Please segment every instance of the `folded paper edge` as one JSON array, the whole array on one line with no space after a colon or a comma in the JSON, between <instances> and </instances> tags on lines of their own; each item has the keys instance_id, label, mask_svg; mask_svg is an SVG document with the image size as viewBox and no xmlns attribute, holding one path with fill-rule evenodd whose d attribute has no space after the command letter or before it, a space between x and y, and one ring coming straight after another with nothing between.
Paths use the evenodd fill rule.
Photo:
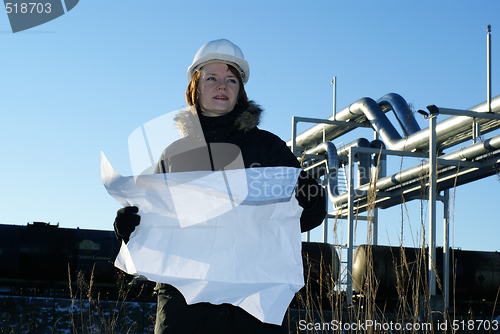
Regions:
<instances>
[{"instance_id":1,"label":"folded paper edge","mask_svg":"<svg viewBox=\"0 0 500 334\"><path fill-rule=\"evenodd\" d=\"M114 180L121 177L121 175L113 168L103 152L101 150L101 163L100 167L101 171L101 177L103 184L107 187L108 187L112 184Z\"/></svg>"}]
</instances>

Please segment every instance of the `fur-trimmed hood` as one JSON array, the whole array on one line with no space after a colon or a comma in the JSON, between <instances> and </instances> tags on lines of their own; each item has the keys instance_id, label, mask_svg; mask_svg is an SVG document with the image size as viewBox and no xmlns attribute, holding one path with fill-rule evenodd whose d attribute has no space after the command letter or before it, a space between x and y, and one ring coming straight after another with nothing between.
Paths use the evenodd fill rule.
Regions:
<instances>
[{"instance_id":1,"label":"fur-trimmed hood","mask_svg":"<svg viewBox=\"0 0 500 334\"><path fill-rule=\"evenodd\" d=\"M235 118L233 124L235 129L245 131L245 132L254 128L260 123L261 113L262 115L263 109L259 105L252 101L249 101L249 105L247 109L239 113ZM184 108L180 110L180 111L174 119L176 126L179 130L182 136L188 136L192 135L196 132L198 132L194 129L193 122L195 116L191 110L194 106L190 107Z\"/></svg>"}]
</instances>

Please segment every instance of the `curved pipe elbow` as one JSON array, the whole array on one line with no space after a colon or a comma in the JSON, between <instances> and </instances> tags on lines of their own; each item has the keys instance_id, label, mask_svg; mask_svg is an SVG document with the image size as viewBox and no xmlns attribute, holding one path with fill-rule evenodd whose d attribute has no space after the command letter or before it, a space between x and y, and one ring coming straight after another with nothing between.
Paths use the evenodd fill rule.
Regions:
<instances>
[{"instance_id":1,"label":"curved pipe elbow","mask_svg":"<svg viewBox=\"0 0 500 334\"><path fill-rule=\"evenodd\" d=\"M390 147L396 143L397 143L403 139L391 123L387 117L376 102L372 99L368 98L362 98L350 106L350 110L358 110L364 113L364 114L371 124L372 128L377 132L385 143Z\"/></svg>"},{"instance_id":2,"label":"curved pipe elbow","mask_svg":"<svg viewBox=\"0 0 500 334\"><path fill-rule=\"evenodd\" d=\"M380 154L376 153L374 156L373 162L373 166L378 169L377 178L385 177L387 172L387 156L384 154ZM370 142L370 147L373 148L380 149L384 149L386 148L385 144L380 140L376 139Z\"/></svg>"},{"instance_id":3,"label":"curved pipe elbow","mask_svg":"<svg viewBox=\"0 0 500 334\"><path fill-rule=\"evenodd\" d=\"M360 152L356 154L356 159L359 163L358 170L358 184L362 185L370 182L370 173L371 161L369 153L362 153ZM344 155L349 155L349 148L354 147L364 147L368 148L371 147L371 143L367 139L363 138L359 138L337 150L337 154ZM330 192L330 199L334 205L336 205L343 202L345 196L339 194L338 187L338 178L335 185L335 191ZM378 145L383 145L382 141L375 141L381 143ZM337 164L337 168L339 167Z\"/></svg>"},{"instance_id":4,"label":"curved pipe elbow","mask_svg":"<svg viewBox=\"0 0 500 334\"><path fill-rule=\"evenodd\" d=\"M330 142L324 142L311 149L306 151L306 154L321 154L326 153L327 163L327 173L325 174L325 178L327 182L327 186L328 194L330 198L338 195L338 174L339 162L338 157L337 150L334 144Z\"/></svg>"},{"instance_id":5,"label":"curved pipe elbow","mask_svg":"<svg viewBox=\"0 0 500 334\"><path fill-rule=\"evenodd\" d=\"M421 130L421 129L412 112L406 100L398 94L394 93L389 93L380 98L377 102L382 111L385 112L392 110L400 126L403 131L405 137Z\"/></svg>"}]
</instances>

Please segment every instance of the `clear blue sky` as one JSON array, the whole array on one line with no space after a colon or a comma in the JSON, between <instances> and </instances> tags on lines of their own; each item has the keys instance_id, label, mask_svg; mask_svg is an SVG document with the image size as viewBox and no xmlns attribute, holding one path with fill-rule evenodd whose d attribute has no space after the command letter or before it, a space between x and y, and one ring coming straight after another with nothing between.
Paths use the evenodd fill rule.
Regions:
<instances>
[{"instance_id":1,"label":"clear blue sky","mask_svg":"<svg viewBox=\"0 0 500 334\"><path fill-rule=\"evenodd\" d=\"M186 70L200 46L213 39L226 38L240 46L252 69L246 89L249 96L267 110L260 127L275 133L285 140L290 139L292 115L325 118L332 113L332 77L337 76L337 105L338 111L362 97L377 99L390 92L398 93L420 110L431 104L452 108L469 108L486 100L486 25L492 24L493 96L500 95L500 0L443 1L194 1L82 0L73 10L55 20L23 32L12 34L6 12L0 12L0 49L2 53L0 68L1 164L0 198L2 205L0 223L22 225L34 221L43 221L69 228L110 229L119 205L105 190L100 180L100 151L104 152L113 166L123 175L131 175L127 142L132 131L147 121L185 106ZM498 213L500 184L498 175L456 188L453 212L451 245L462 249L499 250L500 220ZM420 245L421 223L427 224L427 204L408 203L408 216L400 206L380 212L380 243L398 245L402 219L405 230L404 241L406 246ZM442 205L438 203L438 244L442 244L441 223ZM361 227L356 241L362 242L364 234ZM357 133L353 136L372 138L371 134ZM426 120L419 118L420 127L427 128ZM321 234L315 230L312 239L319 239ZM345 232L345 223L338 230Z\"/></svg>"}]
</instances>

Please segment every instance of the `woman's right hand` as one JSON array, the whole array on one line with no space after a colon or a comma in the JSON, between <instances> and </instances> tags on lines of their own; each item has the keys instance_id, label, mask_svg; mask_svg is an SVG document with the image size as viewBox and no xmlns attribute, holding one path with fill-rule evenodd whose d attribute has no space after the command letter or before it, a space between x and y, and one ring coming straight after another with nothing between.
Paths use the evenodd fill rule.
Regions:
<instances>
[{"instance_id":1,"label":"woman's right hand","mask_svg":"<svg viewBox=\"0 0 500 334\"><path fill-rule=\"evenodd\" d=\"M139 212L139 208L136 206L128 206L130 207L125 207L118 210L114 223L114 227L115 233L118 239L128 243L131 234L140 223L141 218L137 213Z\"/></svg>"}]
</instances>

